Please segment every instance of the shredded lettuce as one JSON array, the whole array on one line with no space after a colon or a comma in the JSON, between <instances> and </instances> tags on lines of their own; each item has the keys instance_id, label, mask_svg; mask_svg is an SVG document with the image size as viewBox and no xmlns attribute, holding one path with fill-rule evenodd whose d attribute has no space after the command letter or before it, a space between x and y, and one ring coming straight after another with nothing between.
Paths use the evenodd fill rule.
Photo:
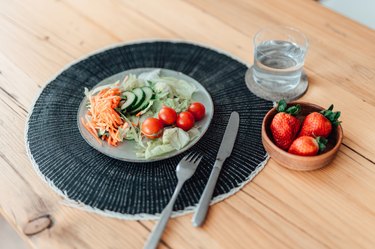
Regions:
<instances>
[{"instance_id":1,"label":"shredded lettuce","mask_svg":"<svg viewBox=\"0 0 375 249\"><path fill-rule=\"evenodd\" d=\"M163 104L174 109L176 112L180 112L185 111L187 110L189 105L191 101L190 101L186 99L181 99L177 97L178 98L169 98L163 101Z\"/></svg>"},{"instance_id":2,"label":"shredded lettuce","mask_svg":"<svg viewBox=\"0 0 375 249\"><path fill-rule=\"evenodd\" d=\"M144 82L142 82L138 80L136 75L132 74L130 74L126 76L120 86L122 92L126 91L130 91L134 89L135 88L141 87L145 86Z\"/></svg>"},{"instance_id":3,"label":"shredded lettuce","mask_svg":"<svg viewBox=\"0 0 375 249\"><path fill-rule=\"evenodd\" d=\"M172 128L167 128L165 129L162 137L158 139L148 141L145 148L139 148L137 155L139 157L144 157L147 159L154 157L160 156L171 151L180 150L188 145L189 142L194 139L199 132L198 129L192 128L190 133L183 130L177 127Z\"/></svg>"},{"instance_id":4,"label":"shredded lettuce","mask_svg":"<svg viewBox=\"0 0 375 249\"><path fill-rule=\"evenodd\" d=\"M177 79L172 77L161 77L157 79L154 79L155 84L154 87L155 91L159 93L169 93L169 97L178 96L184 99L190 100L192 97L193 93L197 91L196 87L190 83L186 81Z\"/></svg>"},{"instance_id":5,"label":"shredded lettuce","mask_svg":"<svg viewBox=\"0 0 375 249\"><path fill-rule=\"evenodd\" d=\"M134 127L131 120L130 120L124 115L120 112L120 116L129 124L129 129L126 135L125 139L130 140L134 140L139 144L142 146L143 146L143 144L140 138L140 132L137 131L137 128ZM133 116L131 117L136 117L134 116Z\"/></svg>"},{"instance_id":6,"label":"shredded lettuce","mask_svg":"<svg viewBox=\"0 0 375 249\"><path fill-rule=\"evenodd\" d=\"M175 148L177 150L179 150L186 146L189 143L190 139L189 134L183 130L179 128L176 127L174 128L165 129L163 135L162 140L163 144L169 144Z\"/></svg>"},{"instance_id":7,"label":"shredded lettuce","mask_svg":"<svg viewBox=\"0 0 375 249\"><path fill-rule=\"evenodd\" d=\"M154 116L154 112L153 112L149 110L150 111L148 111L141 116L140 115L139 123L142 124L146 119L150 117L154 117ZM158 114L159 113L155 113L157 116Z\"/></svg>"},{"instance_id":8,"label":"shredded lettuce","mask_svg":"<svg viewBox=\"0 0 375 249\"><path fill-rule=\"evenodd\" d=\"M171 86L175 92L175 95L185 99L190 100L192 97L193 93L197 90L194 85L191 84L183 80L179 80L175 82L174 82L173 86Z\"/></svg>"},{"instance_id":9,"label":"shredded lettuce","mask_svg":"<svg viewBox=\"0 0 375 249\"><path fill-rule=\"evenodd\" d=\"M189 133L190 141L195 139L195 138L199 137L200 133L200 132L197 127L195 127L191 128L188 132L187 130L188 135Z\"/></svg>"},{"instance_id":10,"label":"shredded lettuce","mask_svg":"<svg viewBox=\"0 0 375 249\"><path fill-rule=\"evenodd\" d=\"M133 127L129 127L127 130L126 134L124 138L127 140L136 140L137 136L137 132L135 131Z\"/></svg>"},{"instance_id":11,"label":"shredded lettuce","mask_svg":"<svg viewBox=\"0 0 375 249\"><path fill-rule=\"evenodd\" d=\"M146 159L147 159L158 156L174 151L175 149L172 145L168 144L160 144L149 142L146 144L148 145L146 149L144 154Z\"/></svg>"},{"instance_id":12,"label":"shredded lettuce","mask_svg":"<svg viewBox=\"0 0 375 249\"><path fill-rule=\"evenodd\" d=\"M143 115L148 112L151 107L152 106L154 101L152 100L151 100L145 109L138 113L141 115Z\"/></svg>"},{"instance_id":13,"label":"shredded lettuce","mask_svg":"<svg viewBox=\"0 0 375 249\"><path fill-rule=\"evenodd\" d=\"M160 96L165 97L171 94L173 94L172 87L171 89L170 85L163 81L159 81L155 83L153 87L154 91Z\"/></svg>"},{"instance_id":14,"label":"shredded lettuce","mask_svg":"<svg viewBox=\"0 0 375 249\"><path fill-rule=\"evenodd\" d=\"M164 102L164 101L159 99L155 99L153 102L153 104L150 109L153 113L158 113L163 106Z\"/></svg>"},{"instance_id":15,"label":"shredded lettuce","mask_svg":"<svg viewBox=\"0 0 375 249\"><path fill-rule=\"evenodd\" d=\"M88 91L90 90L86 87L84 89L84 93L87 98L90 99L91 95L92 95L91 92L92 91Z\"/></svg>"},{"instance_id":16,"label":"shredded lettuce","mask_svg":"<svg viewBox=\"0 0 375 249\"><path fill-rule=\"evenodd\" d=\"M155 70L148 72L140 73L142 74L138 75L138 80L141 84L142 83L146 85L150 83L148 82L152 82L159 79L160 69L155 69Z\"/></svg>"}]
</instances>

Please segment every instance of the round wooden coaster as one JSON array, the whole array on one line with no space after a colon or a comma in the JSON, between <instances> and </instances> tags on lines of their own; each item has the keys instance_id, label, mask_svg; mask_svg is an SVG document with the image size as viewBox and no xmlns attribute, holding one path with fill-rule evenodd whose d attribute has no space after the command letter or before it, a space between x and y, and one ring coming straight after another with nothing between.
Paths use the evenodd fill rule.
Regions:
<instances>
[{"instance_id":1,"label":"round wooden coaster","mask_svg":"<svg viewBox=\"0 0 375 249\"><path fill-rule=\"evenodd\" d=\"M253 71L251 66L247 71L245 75L245 81L247 86L251 92L257 96L266 100L274 101L278 101L282 99L284 99L289 102L298 99L307 91L308 87L308 78L305 72L303 70L299 84L293 89L291 91L282 93L278 93L274 92L271 90L263 87L259 84L254 81L253 76Z\"/></svg>"}]
</instances>

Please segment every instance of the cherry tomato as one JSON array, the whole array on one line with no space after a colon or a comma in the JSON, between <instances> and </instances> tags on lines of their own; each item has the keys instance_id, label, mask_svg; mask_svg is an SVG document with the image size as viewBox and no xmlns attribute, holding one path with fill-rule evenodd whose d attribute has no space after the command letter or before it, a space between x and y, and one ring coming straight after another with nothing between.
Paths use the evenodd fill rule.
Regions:
<instances>
[{"instance_id":1,"label":"cherry tomato","mask_svg":"<svg viewBox=\"0 0 375 249\"><path fill-rule=\"evenodd\" d=\"M187 111L183 112L180 112L182 113L178 114L176 122L177 127L178 127L186 131L190 130L194 125L195 122L193 114Z\"/></svg>"},{"instance_id":2,"label":"cherry tomato","mask_svg":"<svg viewBox=\"0 0 375 249\"><path fill-rule=\"evenodd\" d=\"M164 106L159 112L158 115L159 119L166 125L171 125L175 123L177 119L177 115L176 111L172 108Z\"/></svg>"},{"instance_id":3,"label":"cherry tomato","mask_svg":"<svg viewBox=\"0 0 375 249\"><path fill-rule=\"evenodd\" d=\"M195 119L195 121L198 121L202 119L205 115L205 108L203 104L199 102L194 102L189 106L188 111L192 113Z\"/></svg>"},{"instance_id":4,"label":"cherry tomato","mask_svg":"<svg viewBox=\"0 0 375 249\"><path fill-rule=\"evenodd\" d=\"M161 136L163 132L163 122L156 118L151 117L149 118L148 118L142 123L141 130L143 134L147 137L151 139L153 139L157 138Z\"/></svg>"}]
</instances>

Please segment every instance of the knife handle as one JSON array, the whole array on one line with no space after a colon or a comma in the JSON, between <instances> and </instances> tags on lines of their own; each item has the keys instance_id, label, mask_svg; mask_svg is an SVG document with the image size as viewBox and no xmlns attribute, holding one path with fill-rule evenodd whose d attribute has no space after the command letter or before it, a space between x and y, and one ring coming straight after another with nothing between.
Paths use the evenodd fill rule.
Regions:
<instances>
[{"instance_id":1,"label":"knife handle","mask_svg":"<svg viewBox=\"0 0 375 249\"><path fill-rule=\"evenodd\" d=\"M196 211L194 215L192 220L193 226L197 227L202 225L204 223L206 215L208 210L209 204L210 204L217 180L220 173L221 167L223 163L224 162L220 160L216 160L214 166L212 170L207 184L201 197Z\"/></svg>"}]
</instances>

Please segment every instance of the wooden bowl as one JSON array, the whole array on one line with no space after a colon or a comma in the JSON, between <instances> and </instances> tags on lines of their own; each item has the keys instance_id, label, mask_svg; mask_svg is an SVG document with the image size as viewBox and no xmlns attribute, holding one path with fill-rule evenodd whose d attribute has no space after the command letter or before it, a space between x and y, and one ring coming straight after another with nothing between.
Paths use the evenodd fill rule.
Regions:
<instances>
[{"instance_id":1,"label":"wooden bowl","mask_svg":"<svg viewBox=\"0 0 375 249\"><path fill-rule=\"evenodd\" d=\"M272 134L270 130L270 125L273 118L277 113L276 108L272 108L265 116L263 120L262 127L262 141L265 149L271 157L279 164L287 168L295 170L304 171L308 171L318 169L323 167L330 163L335 157L337 153L342 142L343 136L343 131L341 125L334 128L328 139L327 147L323 153L315 156L300 156L289 153L281 149L274 144ZM300 114L297 117L302 119L310 113L316 111L320 111L325 109L317 105L305 102L292 102L288 104L288 106L300 104L302 109Z\"/></svg>"}]
</instances>

